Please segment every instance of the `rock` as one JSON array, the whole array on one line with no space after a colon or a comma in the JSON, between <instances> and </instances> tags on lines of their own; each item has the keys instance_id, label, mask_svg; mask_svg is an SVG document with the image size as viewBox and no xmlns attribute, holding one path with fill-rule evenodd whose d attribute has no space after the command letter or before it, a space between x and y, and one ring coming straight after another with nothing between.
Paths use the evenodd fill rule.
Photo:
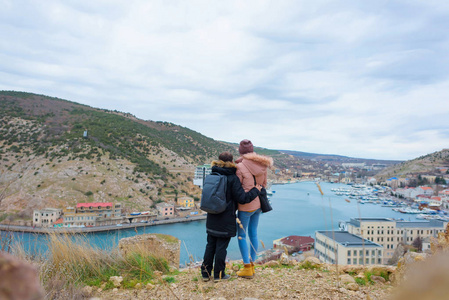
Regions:
<instances>
[{"instance_id":1,"label":"rock","mask_svg":"<svg viewBox=\"0 0 449 300\"><path fill-rule=\"evenodd\" d=\"M322 274L318 273L316 273L315 278L321 278L324 276Z\"/></svg>"},{"instance_id":2,"label":"rock","mask_svg":"<svg viewBox=\"0 0 449 300\"><path fill-rule=\"evenodd\" d=\"M119 242L119 249L122 255L125 256L134 253L140 253L157 257L165 258L172 268L178 269L180 260L180 249L181 241L175 237L163 234L145 234L139 235L122 239Z\"/></svg>"},{"instance_id":3,"label":"rock","mask_svg":"<svg viewBox=\"0 0 449 300\"><path fill-rule=\"evenodd\" d=\"M290 265L290 260L287 254L286 253L282 253L280 258L279 260L280 264L285 265Z\"/></svg>"},{"instance_id":4,"label":"rock","mask_svg":"<svg viewBox=\"0 0 449 300\"><path fill-rule=\"evenodd\" d=\"M339 277L340 278L340 282L344 284L352 283L356 283L355 279L351 276L347 274L344 274Z\"/></svg>"},{"instance_id":5,"label":"rock","mask_svg":"<svg viewBox=\"0 0 449 300\"><path fill-rule=\"evenodd\" d=\"M142 284L141 283L137 283L135 286L136 289L141 289L142 288Z\"/></svg>"},{"instance_id":6,"label":"rock","mask_svg":"<svg viewBox=\"0 0 449 300\"><path fill-rule=\"evenodd\" d=\"M268 267L272 267L279 266L279 261L269 261L265 263L264 266Z\"/></svg>"},{"instance_id":7,"label":"rock","mask_svg":"<svg viewBox=\"0 0 449 300\"><path fill-rule=\"evenodd\" d=\"M123 282L123 277L121 276L111 276L109 280L113 283L115 287L120 287L121 285L122 280Z\"/></svg>"},{"instance_id":8,"label":"rock","mask_svg":"<svg viewBox=\"0 0 449 300\"><path fill-rule=\"evenodd\" d=\"M111 291L114 293L118 293L118 288L115 288Z\"/></svg>"},{"instance_id":9,"label":"rock","mask_svg":"<svg viewBox=\"0 0 449 300\"><path fill-rule=\"evenodd\" d=\"M359 285L356 283L349 283L344 287L347 289L353 291L358 291L359 289Z\"/></svg>"},{"instance_id":10,"label":"rock","mask_svg":"<svg viewBox=\"0 0 449 300\"><path fill-rule=\"evenodd\" d=\"M44 299L44 291L40 283L38 271L35 267L25 261L23 261L14 256L0 251L0 299L21 300L37 300Z\"/></svg>"},{"instance_id":11,"label":"rock","mask_svg":"<svg viewBox=\"0 0 449 300\"><path fill-rule=\"evenodd\" d=\"M364 266L354 265L347 265L345 266L341 266L342 271L346 273L357 273L364 272L366 268Z\"/></svg>"},{"instance_id":12,"label":"rock","mask_svg":"<svg viewBox=\"0 0 449 300\"><path fill-rule=\"evenodd\" d=\"M404 275L399 282L400 283L397 289L397 300L414 299L448 299L447 295L449 295L449 256L447 252L436 252L438 253L433 255L424 261L419 261L412 264L406 269Z\"/></svg>"},{"instance_id":13,"label":"rock","mask_svg":"<svg viewBox=\"0 0 449 300\"><path fill-rule=\"evenodd\" d=\"M81 291L84 297L88 297L92 295L93 292L93 288L90 286L86 286L84 287L83 287Z\"/></svg>"},{"instance_id":14,"label":"rock","mask_svg":"<svg viewBox=\"0 0 449 300\"><path fill-rule=\"evenodd\" d=\"M396 247L396 248L391 259L389 260L389 264L393 264L393 265L398 263L401 258L403 257L406 252L406 250L403 244L401 243L399 243Z\"/></svg>"},{"instance_id":15,"label":"rock","mask_svg":"<svg viewBox=\"0 0 449 300\"><path fill-rule=\"evenodd\" d=\"M440 251L447 251L449 248L449 222L446 226L446 230L438 233L438 237L436 239L434 238L431 239L431 252L434 254Z\"/></svg>"},{"instance_id":16,"label":"rock","mask_svg":"<svg viewBox=\"0 0 449 300\"><path fill-rule=\"evenodd\" d=\"M161 271L157 271L157 270L153 272L154 276L157 277L162 277L163 273Z\"/></svg>"},{"instance_id":17,"label":"rock","mask_svg":"<svg viewBox=\"0 0 449 300\"><path fill-rule=\"evenodd\" d=\"M146 283L148 284L144 287L148 290L150 290L154 289L155 286L152 284L150 283Z\"/></svg>"},{"instance_id":18,"label":"rock","mask_svg":"<svg viewBox=\"0 0 449 300\"><path fill-rule=\"evenodd\" d=\"M311 264L313 266L322 264L321 263L321 261L317 258L313 256L310 256L306 258L303 262L303 263L306 262Z\"/></svg>"},{"instance_id":19,"label":"rock","mask_svg":"<svg viewBox=\"0 0 449 300\"><path fill-rule=\"evenodd\" d=\"M386 282L385 278L381 277L382 276L373 275L370 277L373 282L382 283L382 284L386 283Z\"/></svg>"}]
</instances>

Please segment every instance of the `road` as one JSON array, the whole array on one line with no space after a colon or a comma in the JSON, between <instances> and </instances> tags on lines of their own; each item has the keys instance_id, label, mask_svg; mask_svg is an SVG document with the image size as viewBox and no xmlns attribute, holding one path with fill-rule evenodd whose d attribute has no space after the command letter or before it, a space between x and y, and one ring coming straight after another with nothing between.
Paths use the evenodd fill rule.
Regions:
<instances>
[{"instance_id":1,"label":"road","mask_svg":"<svg viewBox=\"0 0 449 300\"><path fill-rule=\"evenodd\" d=\"M158 225L176 223L189 222L193 221L202 220L206 218L206 214L202 215L192 216L180 218L172 218L165 220L149 221L149 223L138 223L122 224L122 226L113 225L90 227L79 227L49 228L36 228L25 226L12 225L8 225L0 224L0 230L7 231L25 232L46 234L53 233L84 233L97 232L126 229L139 227L154 226Z\"/></svg>"}]
</instances>

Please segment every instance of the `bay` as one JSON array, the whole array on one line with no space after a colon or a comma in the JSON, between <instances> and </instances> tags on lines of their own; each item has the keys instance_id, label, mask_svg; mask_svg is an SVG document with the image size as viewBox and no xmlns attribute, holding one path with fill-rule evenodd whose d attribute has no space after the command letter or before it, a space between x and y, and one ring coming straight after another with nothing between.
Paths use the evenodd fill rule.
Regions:
<instances>
[{"instance_id":1,"label":"bay","mask_svg":"<svg viewBox=\"0 0 449 300\"><path fill-rule=\"evenodd\" d=\"M324 194L322 196L315 182L302 182L293 184L273 185L272 190L276 191L271 198L273 210L260 216L258 235L260 241L259 250L264 250L263 245L268 249L272 247L272 241L290 235L313 236L316 230L338 230L338 221L349 221L350 218L371 217L405 218L407 220L416 221L415 215L405 215L394 211L390 208L372 204L358 204L356 200L345 201L347 197L335 195L330 189L341 187L348 188L348 185L325 183L320 184ZM151 233L160 233L172 235L181 240L180 264L185 264L191 260L198 261L202 259L206 243L205 220L192 222L162 225L88 234L84 236L86 243L99 248L109 250L117 246L120 239L138 234ZM22 244L23 248L30 253L45 253L46 249L47 239L45 235L22 233L14 233L14 241ZM232 238L228 248L228 258L232 260L241 258L236 238Z\"/></svg>"}]
</instances>

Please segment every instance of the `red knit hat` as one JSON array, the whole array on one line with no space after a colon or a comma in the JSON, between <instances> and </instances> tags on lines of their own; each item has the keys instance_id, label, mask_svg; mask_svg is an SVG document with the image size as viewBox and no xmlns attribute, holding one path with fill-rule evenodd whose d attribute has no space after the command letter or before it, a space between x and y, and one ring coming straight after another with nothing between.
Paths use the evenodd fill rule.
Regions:
<instances>
[{"instance_id":1,"label":"red knit hat","mask_svg":"<svg viewBox=\"0 0 449 300\"><path fill-rule=\"evenodd\" d=\"M245 139L240 142L239 151L240 155L243 155L249 153L254 152L253 147L252 141Z\"/></svg>"}]
</instances>

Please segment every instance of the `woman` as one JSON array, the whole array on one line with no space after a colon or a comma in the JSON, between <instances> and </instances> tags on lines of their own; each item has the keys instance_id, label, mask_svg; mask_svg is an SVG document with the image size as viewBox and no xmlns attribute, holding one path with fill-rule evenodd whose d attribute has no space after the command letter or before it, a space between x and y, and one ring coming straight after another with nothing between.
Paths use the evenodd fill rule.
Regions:
<instances>
[{"instance_id":1,"label":"woman","mask_svg":"<svg viewBox=\"0 0 449 300\"><path fill-rule=\"evenodd\" d=\"M260 201L258 197L248 204L238 204L238 217L239 221L238 234L238 242L244 265L244 267L236 273L240 277L251 278L255 275L254 268L254 261L257 255L258 243L257 228L261 211L260 206ZM256 185L267 186L267 168L273 165L273 161L271 157L255 154L251 141L245 139L240 142L239 151L241 157L236 161L237 165L237 175L240 180L245 191L249 191ZM249 246L247 239L247 234L249 238Z\"/></svg>"},{"instance_id":2,"label":"woman","mask_svg":"<svg viewBox=\"0 0 449 300\"><path fill-rule=\"evenodd\" d=\"M224 152L219 155L219 161L212 161L212 171L227 176L227 181L226 198L227 206L224 212L217 214L207 214L206 226L207 236L207 243L201 269L202 276L204 281L209 281L213 270L215 280L222 280L231 278L225 272L225 260L227 252L227 248L231 238L235 236L237 231L236 220L236 211L238 203L249 203L257 197L261 189L260 185L253 187L246 192L243 189L238 177L236 175L236 166L233 162L233 155L228 152ZM215 266L213 264L215 258Z\"/></svg>"}]
</instances>

